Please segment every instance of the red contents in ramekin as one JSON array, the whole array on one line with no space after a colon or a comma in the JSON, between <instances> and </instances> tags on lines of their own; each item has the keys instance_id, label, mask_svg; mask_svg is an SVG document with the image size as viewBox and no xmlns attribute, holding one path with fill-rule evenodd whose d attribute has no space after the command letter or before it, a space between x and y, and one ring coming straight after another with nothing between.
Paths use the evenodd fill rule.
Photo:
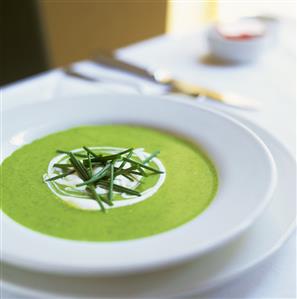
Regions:
<instances>
[{"instance_id":1,"label":"red contents in ramekin","mask_svg":"<svg viewBox=\"0 0 297 299\"><path fill-rule=\"evenodd\" d=\"M235 22L229 23L222 23L217 25L216 29L219 34L224 38L228 40L239 41L244 41L249 40L263 36L265 33L265 27L263 23L255 20L240 20Z\"/></svg>"}]
</instances>

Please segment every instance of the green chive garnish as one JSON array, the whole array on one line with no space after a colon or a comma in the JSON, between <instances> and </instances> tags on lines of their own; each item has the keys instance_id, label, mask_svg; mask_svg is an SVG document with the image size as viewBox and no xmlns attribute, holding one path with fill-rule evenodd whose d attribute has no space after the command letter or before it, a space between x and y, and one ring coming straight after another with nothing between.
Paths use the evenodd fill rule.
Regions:
<instances>
[{"instance_id":1,"label":"green chive garnish","mask_svg":"<svg viewBox=\"0 0 297 299\"><path fill-rule=\"evenodd\" d=\"M137 169L141 174L141 175L146 177L147 176L147 172L146 174L145 171L139 166L138 165Z\"/></svg>"},{"instance_id":2,"label":"green chive garnish","mask_svg":"<svg viewBox=\"0 0 297 299\"><path fill-rule=\"evenodd\" d=\"M81 157L86 158L87 156L88 155L73 152L60 150L55 151L58 153L62 153L67 154L71 153L78 157Z\"/></svg>"},{"instance_id":3,"label":"green chive garnish","mask_svg":"<svg viewBox=\"0 0 297 299\"><path fill-rule=\"evenodd\" d=\"M71 162L73 166L76 170L81 178L85 181L89 179L90 177L88 171L82 163L70 152L68 154L70 158L70 162ZM94 186L89 184L87 190L89 190L95 199L98 203L102 211L105 212L105 209L103 203L102 205L102 200L98 194L97 193Z\"/></svg>"},{"instance_id":4,"label":"green chive garnish","mask_svg":"<svg viewBox=\"0 0 297 299\"><path fill-rule=\"evenodd\" d=\"M140 168L144 168L152 171L156 173L160 173L159 174L163 173L162 171L155 169L142 163L129 159L124 157L123 159L128 162L132 164L132 165L136 165L142 167Z\"/></svg>"},{"instance_id":5,"label":"green chive garnish","mask_svg":"<svg viewBox=\"0 0 297 299\"><path fill-rule=\"evenodd\" d=\"M136 171L131 171L130 174L132 174L146 177L149 176L144 172L142 172L138 171L140 172Z\"/></svg>"},{"instance_id":6,"label":"green chive garnish","mask_svg":"<svg viewBox=\"0 0 297 299\"><path fill-rule=\"evenodd\" d=\"M90 156L89 152L88 154L88 166L89 168L88 169L89 177L92 177L93 173L93 168Z\"/></svg>"},{"instance_id":7,"label":"green chive garnish","mask_svg":"<svg viewBox=\"0 0 297 299\"><path fill-rule=\"evenodd\" d=\"M116 170L115 174L116 176L126 174L128 174L132 171L137 169L137 167L135 166L130 167L125 169L116 168L115 170Z\"/></svg>"},{"instance_id":8,"label":"green chive garnish","mask_svg":"<svg viewBox=\"0 0 297 299\"><path fill-rule=\"evenodd\" d=\"M50 178L45 181L51 181L59 179L67 176L75 172L75 170L71 170L66 173L61 174L51 178Z\"/></svg>"},{"instance_id":9,"label":"green chive garnish","mask_svg":"<svg viewBox=\"0 0 297 299\"><path fill-rule=\"evenodd\" d=\"M94 186L88 186L87 190L89 190L95 199L98 203L102 211L105 212L105 208L102 202L101 198L97 193Z\"/></svg>"},{"instance_id":10,"label":"green chive garnish","mask_svg":"<svg viewBox=\"0 0 297 299\"><path fill-rule=\"evenodd\" d=\"M71 165L73 164L61 164L57 163L52 166L63 169L67 169L74 166Z\"/></svg>"},{"instance_id":11,"label":"green chive garnish","mask_svg":"<svg viewBox=\"0 0 297 299\"><path fill-rule=\"evenodd\" d=\"M160 150L157 150L155 151L149 156L144 160L142 162L143 164L147 164L149 162L160 153Z\"/></svg>"},{"instance_id":12,"label":"green chive garnish","mask_svg":"<svg viewBox=\"0 0 297 299\"><path fill-rule=\"evenodd\" d=\"M129 180L133 182L134 180L134 178L129 175L125 174L121 174Z\"/></svg>"},{"instance_id":13,"label":"green chive garnish","mask_svg":"<svg viewBox=\"0 0 297 299\"><path fill-rule=\"evenodd\" d=\"M113 202L114 192L125 193L130 195L141 196L140 192L114 183L115 178L121 175L132 181L139 180L134 176L145 177L151 175L160 174L164 172L147 165L150 161L160 153L159 149L155 151L142 161L136 161L132 159L134 153L132 148L130 148L114 154L103 156L102 154L98 155L92 150L86 146L82 146L86 153L78 153L70 151L57 150L58 153L68 154L69 159L69 163L57 163L53 165L65 172L49 179L45 181L53 181L67 176L76 172L83 182L75 186L86 186L86 190L89 194L91 198L95 199L103 212L106 210L103 203L112 206ZM96 193L96 185L108 191L106 196ZM95 167L100 167L101 169L96 173L92 172ZM119 167L114 166L116 162L121 164ZM130 163L130 167L124 168L127 163ZM150 173L144 172L149 169Z\"/></svg>"},{"instance_id":14,"label":"green chive garnish","mask_svg":"<svg viewBox=\"0 0 297 299\"><path fill-rule=\"evenodd\" d=\"M110 182L109 187L108 198L111 203L113 199L113 193L114 177L114 163L111 163L110 166Z\"/></svg>"},{"instance_id":15,"label":"green chive garnish","mask_svg":"<svg viewBox=\"0 0 297 299\"><path fill-rule=\"evenodd\" d=\"M98 156L95 158L91 160L102 162L104 161L115 160L119 158L120 158L120 156L126 153L132 151L130 150L134 150L132 148L125 150L121 152L115 154L104 156Z\"/></svg>"},{"instance_id":16,"label":"green chive garnish","mask_svg":"<svg viewBox=\"0 0 297 299\"><path fill-rule=\"evenodd\" d=\"M71 163L75 169L78 173L82 180L83 179L85 181L89 179L89 175L87 170L83 164L76 158L72 152L69 152L68 154L70 158L71 159L69 159Z\"/></svg>"},{"instance_id":17,"label":"green chive garnish","mask_svg":"<svg viewBox=\"0 0 297 299\"><path fill-rule=\"evenodd\" d=\"M79 187L85 185L87 185L95 183L106 175L110 168L110 165L108 164L92 177L88 180L85 180L84 182L77 185L75 186Z\"/></svg>"},{"instance_id":18,"label":"green chive garnish","mask_svg":"<svg viewBox=\"0 0 297 299\"><path fill-rule=\"evenodd\" d=\"M116 191L129 194L129 195L133 195L140 196L141 194L141 193L135 190L131 189L115 184L113 184L113 188L115 192ZM109 188L109 183L111 182L105 181L100 181L96 184L103 188L108 190Z\"/></svg>"},{"instance_id":19,"label":"green chive garnish","mask_svg":"<svg viewBox=\"0 0 297 299\"><path fill-rule=\"evenodd\" d=\"M120 170L124 168L124 167L127 162L128 161L123 160L121 164L122 165L120 165L118 170ZM126 157L127 158L131 158L131 157L133 154L133 150L131 147L130 151Z\"/></svg>"},{"instance_id":20,"label":"green chive garnish","mask_svg":"<svg viewBox=\"0 0 297 299\"><path fill-rule=\"evenodd\" d=\"M87 151L87 153L91 154L95 159L97 156L97 154L96 154L90 149L85 146L82 147Z\"/></svg>"}]
</instances>

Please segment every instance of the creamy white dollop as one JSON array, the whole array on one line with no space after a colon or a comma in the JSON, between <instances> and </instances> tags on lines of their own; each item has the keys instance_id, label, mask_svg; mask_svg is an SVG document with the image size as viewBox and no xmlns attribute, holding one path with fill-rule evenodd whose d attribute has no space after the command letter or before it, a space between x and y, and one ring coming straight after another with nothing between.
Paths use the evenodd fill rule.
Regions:
<instances>
[{"instance_id":1,"label":"creamy white dollop","mask_svg":"<svg viewBox=\"0 0 297 299\"><path fill-rule=\"evenodd\" d=\"M44 176L44 180L52 192L64 201L80 209L87 210L101 210L96 200L90 198L84 186L77 187L77 185L83 182L81 178L77 175L75 173L54 181L45 181L47 179L55 176L63 172L53 165L57 163L62 164L66 164L68 160L68 156L65 154L60 154L52 159L49 164L47 173ZM165 168L161 161L156 156L152 160L160 171L164 172L158 175L159 177L155 185L143 191L140 196L129 195L124 193L120 193L123 200L114 200L114 205L112 206L103 203L106 209L115 208L132 205L147 199L157 192L165 180L166 174ZM137 180L130 181L129 179L121 175L120 175L115 178L114 183L116 184L133 190L137 188L141 182L142 176L134 175ZM89 147L93 150L99 150L106 153L113 154L126 150L124 148L108 147ZM138 148L133 151L133 155L142 160L151 155L145 152L143 148ZM97 187L96 192L103 195L107 193L107 190ZM101 167L98 167L93 170L95 173L101 170ZM81 152L83 149L76 149L71 152ZM127 162L124 168L128 168L132 165ZM122 163L118 161L115 164L116 167Z\"/></svg>"}]
</instances>

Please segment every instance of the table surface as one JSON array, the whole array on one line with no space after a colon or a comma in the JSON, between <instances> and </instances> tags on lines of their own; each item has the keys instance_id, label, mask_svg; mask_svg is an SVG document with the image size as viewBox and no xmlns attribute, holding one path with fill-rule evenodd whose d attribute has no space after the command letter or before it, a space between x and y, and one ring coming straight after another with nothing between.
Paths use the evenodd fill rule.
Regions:
<instances>
[{"instance_id":1,"label":"table surface","mask_svg":"<svg viewBox=\"0 0 297 299\"><path fill-rule=\"evenodd\" d=\"M257 62L248 64L239 65L217 64L208 55L203 31L196 32L185 35L166 35L141 42L119 50L117 54L121 58L139 65L151 68L163 68L170 71L175 77L207 87L219 90L227 90L256 99L261 105L261 109L257 111L247 111L229 107L206 100L203 105L209 106L239 115L253 121L268 130L282 142L294 156L296 151L296 113L295 90L296 77L295 68L295 24L283 21L280 25L277 41ZM296 298L296 236L295 232L288 242L271 258L236 280L220 288L207 293L199 298L251 298ZM98 84L82 82L81 80L65 77L60 70L53 70L12 84L3 88L1 98L2 110L10 109L18 105L50 100L56 96L73 95L84 93L98 92ZM113 85L107 82L111 78L144 84L147 88L146 92L158 93L159 89L138 79L99 67L88 61L76 63L75 67L81 71L107 80L102 92L109 92L113 90ZM3 292L3 298L20 298L10 292Z\"/></svg>"}]
</instances>

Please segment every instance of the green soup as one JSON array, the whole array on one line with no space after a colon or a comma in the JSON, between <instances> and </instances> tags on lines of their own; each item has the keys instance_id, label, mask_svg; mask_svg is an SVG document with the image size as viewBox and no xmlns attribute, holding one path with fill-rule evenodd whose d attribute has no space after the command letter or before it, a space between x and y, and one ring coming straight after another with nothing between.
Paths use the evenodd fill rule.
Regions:
<instances>
[{"instance_id":1,"label":"green soup","mask_svg":"<svg viewBox=\"0 0 297 299\"><path fill-rule=\"evenodd\" d=\"M217 189L218 181L214 166L206 156L194 145L178 137L153 129L142 127L123 125L105 125L101 126L87 126L79 127L49 135L19 149L6 159L1 166L1 183L2 193L1 208L6 214L17 222L36 231L46 234L67 239L91 241L115 241L141 238L164 232L177 227L197 217L210 203L214 197ZM110 209L106 212L85 210L76 208L66 203L54 194L43 181L43 176L47 169L49 163L56 154L56 149L70 150L84 146L109 146L123 148L143 148L148 152L152 152L158 148L161 152L158 157L166 169L166 179L157 192L147 199L132 205Z\"/></svg>"}]
</instances>

